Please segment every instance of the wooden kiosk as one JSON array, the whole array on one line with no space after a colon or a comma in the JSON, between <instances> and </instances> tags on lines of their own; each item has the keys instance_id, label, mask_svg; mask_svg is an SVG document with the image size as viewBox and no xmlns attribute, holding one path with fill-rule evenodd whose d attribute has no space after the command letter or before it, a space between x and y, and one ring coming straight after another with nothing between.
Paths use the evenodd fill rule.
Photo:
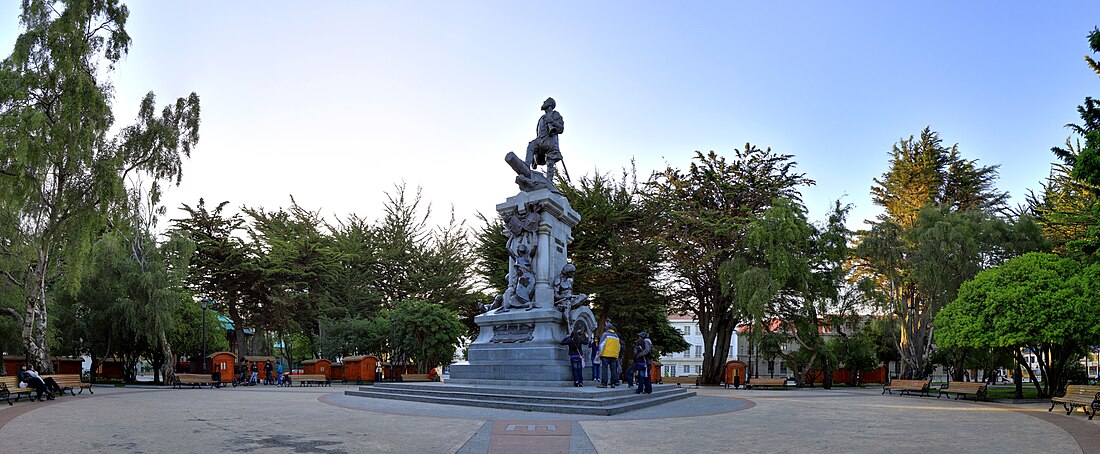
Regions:
<instances>
[{"instance_id":1,"label":"wooden kiosk","mask_svg":"<svg viewBox=\"0 0 1100 454\"><path fill-rule=\"evenodd\" d=\"M354 381L358 384L365 382L372 382L376 381L376 369L378 362L378 358L371 355L366 355L362 356L348 356L341 359L344 365L343 378L344 383Z\"/></svg>"},{"instance_id":2,"label":"wooden kiosk","mask_svg":"<svg viewBox=\"0 0 1100 454\"><path fill-rule=\"evenodd\" d=\"M326 359L313 359L309 360L302 361L303 374L311 374L324 375L329 380L333 380L334 378L331 373L331 362Z\"/></svg>"}]
</instances>

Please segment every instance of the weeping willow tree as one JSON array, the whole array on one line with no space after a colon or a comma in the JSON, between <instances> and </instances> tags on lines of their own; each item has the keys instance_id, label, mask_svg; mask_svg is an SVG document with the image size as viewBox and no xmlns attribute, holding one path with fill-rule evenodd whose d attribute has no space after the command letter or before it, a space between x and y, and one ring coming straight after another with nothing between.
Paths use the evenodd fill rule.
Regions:
<instances>
[{"instance_id":1,"label":"weeping willow tree","mask_svg":"<svg viewBox=\"0 0 1100 454\"><path fill-rule=\"evenodd\" d=\"M126 177L141 172L155 180L179 182L181 160L198 140L199 100L195 93L168 106L157 116L154 94L150 93L142 100L136 123L111 136L114 119L112 104L114 90L108 76L132 44L125 27L129 10L116 0L25 0L19 20L23 29L10 56L0 62L0 231L7 241L0 243L0 269L5 292L17 293L23 301L23 310L9 308L3 312L21 324L21 341L30 361L45 372L54 370L49 359L47 293L54 289L71 292L80 286L82 272L96 237L107 228L108 218L120 207L127 205Z\"/></svg>"}]
</instances>

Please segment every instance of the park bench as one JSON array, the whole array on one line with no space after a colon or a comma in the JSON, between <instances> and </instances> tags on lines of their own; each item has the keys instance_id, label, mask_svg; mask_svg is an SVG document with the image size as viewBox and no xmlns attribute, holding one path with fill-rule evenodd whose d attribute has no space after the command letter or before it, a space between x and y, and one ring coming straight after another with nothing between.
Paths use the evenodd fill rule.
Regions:
<instances>
[{"instance_id":1,"label":"park bench","mask_svg":"<svg viewBox=\"0 0 1100 454\"><path fill-rule=\"evenodd\" d=\"M758 387L777 387L788 388L787 380L784 376L780 378L752 378L744 385L746 389L752 389Z\"/></svg>"},{"instance_id":2,"label":"park bench","mask_svg":"<svg viewBox=\"0 0 1100 454\"><path fill-rule=\"evenodd\" d=\"M311 386L315 385L322 386L331 386L329 379L323 374L301 374L297 375L290 375L283 382L285 386L291 386L292 383L297 383L301 386Z\"/></svg>"},{"instance_id":3,"label":"park bench","mask_svg":"<svg viewBox=\"0 0 1100 454\"><path fill-rule=\"evenodd\" d=\"M176 374L174 385L175 388L180 389L186 385L190 385L193 389L205 385L209 385L211 388L220 387L220 380L214 378L212 374L185 374Z\"/></svg>"},{"instance_id":4,"label":"park bench","mask_svg":"<svg viewBox=\"0 0 1100 454\"><path fill-rule=\"evenodd\" d=\"M428 374L402 374L401 379L404 382L428 382L432 381Z\"/></svg>"},{"instance_id":5,"label":"park bench","mask_svg":"<svg viewBox=\"0 0 1100 454\"><path fill-rule=\"evenodd\" d=\"M693 385L698 387L699 381L699 376L667 376L661 378L661 383L674 384L678 387L680 387L685 384L689 385Z\"/></svg>"},{"instance_id":6,"label":"park bench","mask_svg":"<svg viewBox=\"0 0 1100 454\"><path fill-rule=\"evenodd\" d=\"M955 394L955 400L967 395L972 395L976 401L985 399L987 390L987 384L980 382L966 382L950 381L939 386L937 399L946 394Z\"/></svg>"},{"instance_id":7,"label":"park bench","mask_svg":"<svg viewBox=\"0 0 1100 454\"><path fill-rule=\"evenodd\" d=\"M65 390L69 390L70 394L75 396L78 393L82 393L84 389L88 389L90 393L94 394L90 383L82 382L80 374L57 374L53 375L43 376L43 379L48 378L52 378L62 390L62 395ZM79 388L79 392L74 392L75 388Z\"/></svg>"},{"instance_id":8,"label":"park bench","mask_svg":"<svg viewBox=\"0 0 1100 454\"><path fill-rule=\"evenodd\" d=\"M1067 385L1064 395L1051 398L1052 405L1048 412L1053 410L1056 404L1061 403L1067 411L1067 415L1071 414L1074 408L1078 407L1082 407L1091 420L1100 409L1100 386L1092 385Z\"/></svg>"},{"instance_id":9,"label":"park bench","mask_svg":"<svg viewBox=\"0 0 1100 454\"><path fill-rule=\"evenodd\" d=\"M902 395L908 394L911 395L913 391L918 392L918 396L926 396L930 397L929 391L930 385L930 381L922 380L912 380L894 379L888 384L884 385L882 394L889 392L892 394L892 390L899 390Z\"/></svg>"},{"instance_id":10,"label":"park bench","mask_svg":"<svg viewBox=\"0 0 1100 454\"><path fill-rule=\"evenodd\" d=\"M33 388L18 388L19 379L14 376L0 376L0 397L9 403L9 406L13 405L12 396L17 401L24 395L29 397L35 392Z\"/></svg>"}]
</instances>

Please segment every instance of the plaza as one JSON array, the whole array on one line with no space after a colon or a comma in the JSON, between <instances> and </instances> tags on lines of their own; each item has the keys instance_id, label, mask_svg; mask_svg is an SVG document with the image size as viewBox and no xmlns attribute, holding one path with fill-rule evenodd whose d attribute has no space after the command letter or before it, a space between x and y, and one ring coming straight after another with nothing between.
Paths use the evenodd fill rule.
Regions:
<instances>
[{"instance_id":1,"label":"plaza","mask_svg":"<svg viewBox=\"0 0 1100 454\"><path fill-rule=\"evenodd\" d=\"M878 387L826 390L811 388L766 391L700 387L695 397L609 417L583 416L489 409L373 399L345 395L344 391L359 389L355 384L326 387L285 388L265 387L178 390L96 387L94 395L66 396L50 402L22 402L0 408L0 445L4 452L105 452L154 453L166 452L341 453L379 452L458 453L770 452L1057 452L1061 453L1094 452L1100 444L1100 419L1090 421L1080 410L1069 416L1063 411L1048 412L1049 403L996 403L880 394Z\"/></svg>"}]
</instances>

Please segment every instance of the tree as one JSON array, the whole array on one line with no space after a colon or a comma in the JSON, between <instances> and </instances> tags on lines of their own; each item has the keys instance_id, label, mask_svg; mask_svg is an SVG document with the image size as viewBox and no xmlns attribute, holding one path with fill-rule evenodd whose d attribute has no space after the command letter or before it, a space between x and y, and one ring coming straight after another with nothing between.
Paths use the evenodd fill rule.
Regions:
<instances>
[{"instance_id":1,"label":"tree","mask_svg":"<svg viewBox=\"0 0 1100 454\"><path fill-rule=\"evenodd\" d=\"M258 262L261 272L258 291L263 293L261 310L256 311L252 320L254 326L281 332L299 332L308 339L312 345L316 345L316 337L320 334L319 319L335 316L338 311L329 289L336 279L339 258L330 236L320 230L323 220L318 212L311 212L300 207L292 197L289 209L269 212L261 208L243 210L251 219L250 236L259 253Z\"/></svg>"},{"instance_id":2,"label":"tree","mask_svg":"<svg viewBox=\"0 0 1100 454\"><path fill-rule=\"evenodd\" d=\"M901 324L899 347L905 366L904 376L924 377L928 372L934 316L953 296L959 284L990 264L986 259L996 256L997 242L989 236L986 222L1002 209L1008 194L995 189L997 166L979 166L976 161L963 159L957 145L946 147L937 133L926 127L917 139L911 136L896 143L891 152L890 169L879 178L871 189L874 202L886 210L869 230L859 232L855 254L858 276L863 278L870 297Z\"/></svg>"},{"instance_id":3,"label":"tree","mask_svg":"<svg viewBox=\"0 0 1100 454\"><path fill-rule=\"evenodd\" d=\"M422 199L419 190L410 199L403 185L398 185L394 193L388 194L384 217L374 226L372 238L376 241L376 260L372 274L377 279L373 284L385 308L393 308L397 301L420 300L438 304L460 315L470 333L477 329L472 318L479 314L482 297L473 290L473 276L474 258L471 252L464 223L457 220L452 211L448 224L433 231L427 227L431 212L430 206L421 212Z\"/></svg>"},{"instance_id":4,"label":"tree","mask_svg":"<svg viewBox=\"0 0 1100 454\"><path fill-rule=\"evenodd\" d=\"M115 0L26 0L20 19L24 31L18 37L12 54L0 64L0 206L3 237L12 240L0 244L0 252L12 266L2 270L10 290L19 291L25 302L23 310L4 312L20 321L22 343L31 360L44 371L52 371L47 340L47 291L58 284L70 291L75 290L94 238L104 229L110 210L125 203L124 180L131 172L144 171L158 180L179 180L180 154L187 155L198 139L199 99L194 93L165 108L159 118L155 113L155 98L151 92L143 99L136 125L123 129L116 138L107 137L114 123L111 107L113 89L108 81L102 78L129 49L131 40L125 29L129 9Z\"/></svg>"},{"instance_id":5,"label":"tree","mask_svg":"<svg viewBox=\"0 0 1100 454\"><path fill-rule=\"evenodd\" d=\"M456 314L438 305L415 300L397 301L392 312L395 348L404 356L416 363L420 373L427 373L433 368L450 363L460 338L466 331Z\"/></svg>"},{"instance_id":6,"label":"tree","mask_svg":"<svg viewBox=\"0 0 1100 454\"><path fill-rule=\"evenodd\" d=\"M1048 183L1044 186L1043 198L1039 199L1033 196L1030 201L1047 230L1056 232L1055 240L1063 240L1069 251L1093 257L1100 251L1100 103L1090 97L1086 97L1083 105L1078 106L1078 111L1083 123L1065 125L1077 136L1084 139L1084 144L1067 138L1065 148L1055 147L1051 150L1064 164L1054 164ZM1095 53L1100 53L1100 29L1095 28L1087 35L1091 50ZM1084 59L1093 71L1100 75L1100 65L1089 56Z\"/></svg>"},{"instance_id":7,"label":"tree","mask_svg":"<svg viewBox=\"0 0 1100 454\"><path fill-rule=\"evenodd\" d=\"M139 355L152 360L157 381L163 373L165 380L170 380L174 371L174 360L169 335L178 323L178 306L191 302L190 294L184 291L183 284L191 244L173 236L158 245L145 236L133 236L132 232L107 232L93 246L93 262L84 276L80 290L74 294L63 293L58 300L62 349L79 355L87 354L93 358L93 366L106 357L117 356L135 362Z\"/></svg>"},{"instance_id":8,"label":"tree","mask_svg":"<svg viewBox=\"0 0 1100 454\"><path fill-rule=\"evenodd\" d=\"M389 336L389 325L387 317L377 316L368 319L356 318L347 318L334 320L322 319L321 328L325 335L320 342L320 351L323 357L336 358L352 355L365 354L378 354L386 350L386 346Z\"/></svg>"},{"instance_id":9,"label":"tree","mask_svg":"<svg viewBox=\"0 0 1100 454\"><path fill-rule=\"evenodd\" d=\"M835 204L827 222L820 227L808 223L804 207L792 200L779 198L759 217L749 224L744 240L745 251L720 266L719 276L723 291L734 297L734 308L752 324L750 341L762 347L775 343L772 355L781 357L794 368L798 379L804 376L809 367L817 363L820 353L826 378L826 387L831 386L832 357L827 355L820 331L821 326L830 324L843 313L852 311L855 301L853 292L841 292L847 272L845 265L848 255L847 245L850 234L844 223L849 207ZM785 351L777 347L791 342L798 344L799 353ZM782 337L782 342L766 341L759 334Z\"/></svg>"},{"instance_id":10,"label":"tree","mask_svg":"<svg viewBox=\"0 0 1100 454\"><path fill-rule=\"evenodd\" d=\"M1084 353L1086 347L1100 341L1100 284L1100 264L1086 266L1075 260L1046 253L1028 253L980 273L961 287L957 299L944 308L936 320L938 328L936 342L946 347L996 348L1012 347L1017 360L1027 368L1040 396L1052 396L1064 387L1066 366ZM1035 354L1044 382L1035 381L1031 365L1024 360L1023 352L1025 348Z\"/></svg>"},{"instance_id":11,"label":"tree","mask_svg":"<svg viewBox=\"0 0 1100 454\"><path fill-rule=\"evenodd\" d=\"M590 296L589 301L597 319L596 336L603 331L604 322L611 319L625 342L630 342L635 332L646 331L649 335L657 355L683 351L690 347L679 331L672 327L668 320L670 309L659 285L660 259L659 244L651 241L653 223L652 217L640 200L633 173L624 170L618 182L604 175L581 178L576 186L559 180L561 190L582 219L572 232L574 241L569 245L570 258L576 267L575 289ZM496 252L502 252L504 242L501 246Z\"/></svg>"},{"instance_id":12,"label":"tree","mask_svg":"<svg viewBox=\"0 0 1100 454\"><path fill-rule=\"evenodd\" d=\"M734 150L734 158L729 161L713 152L705 154L697 152L693 163L684 171L670 167L655 175L646 185L644 197L656 229L654 240L662 247L662 260L668 267L661 272L667 277L673 311L695 315L704 339L702 376L705 383L718 383L722 377L724 360L728 354L733 332L746 316L734 306L740 292L753 290L748 288L724 288L719 277L719 267L743 254L746 227L780 197L800 202L799 186L814 184L802 174L794 172L795 163L790 155L778 154L746 144L744 150Z\"/></svg>"},{"instance_id":13,"label":"tree","mask_svg":"<svg viewBox=\"0 0 1100 454\"><path fill-rule=\"evenodd\" d=\"M183 204L181 208L189 214L187 218L174 220L175 228L181 235L195 244L195 252L189 264L187 284L197 298L210 301L215 311L225 314L229 317L237 331L235 350L238 357L245 354L243 330L248 320L258 308L263 295L259 282L263 271L258 263L257 254L239 236L244 233L245 220L238 213L231 216L224 215L223 211L228 202L222 202L211 211L207 209L202 198L195 207Z\"/></svg>"}]
</instances>

